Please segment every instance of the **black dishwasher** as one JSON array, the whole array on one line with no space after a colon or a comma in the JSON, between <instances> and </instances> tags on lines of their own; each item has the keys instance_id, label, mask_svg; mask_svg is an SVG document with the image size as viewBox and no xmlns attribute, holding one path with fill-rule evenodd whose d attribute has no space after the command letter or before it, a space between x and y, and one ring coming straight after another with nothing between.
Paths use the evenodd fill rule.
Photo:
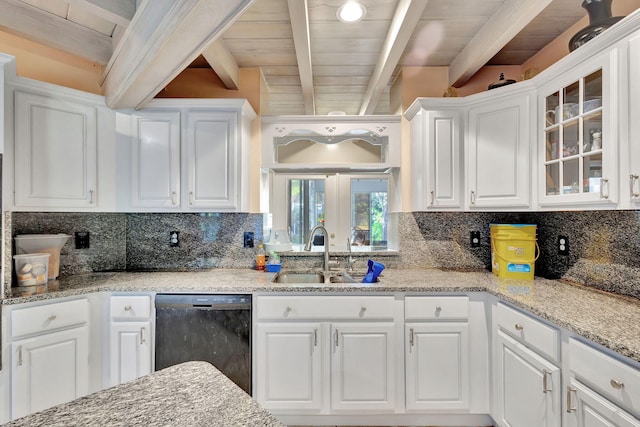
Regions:
<instances>
[{"instance_id":1,"label":"black dishwasher","mask_svg":"<svg viewBox=\"0 0 640 427\"><path fill-rule=\"evenodd\" d=\"M156 314L156 332L155 371L187 361L208 361L245 391L251 395L251 295L173 294L157 294L155 298Z\"/></svg>"}]
</instances>

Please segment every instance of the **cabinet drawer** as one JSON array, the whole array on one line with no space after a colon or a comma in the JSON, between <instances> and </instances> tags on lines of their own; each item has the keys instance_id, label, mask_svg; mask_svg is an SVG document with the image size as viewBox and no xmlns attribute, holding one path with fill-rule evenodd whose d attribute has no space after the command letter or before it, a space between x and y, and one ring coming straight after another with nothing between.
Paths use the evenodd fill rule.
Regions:
<instances>
[{"instance_id":1,"label":"cabinet drawer","mask_svg":"<svg viewBox=\"0 0 640 427\"><path fill-rule=\"evenodd\" d=\"M467 320L469 313L469 298L466 296L455 296L445 297L436 296L432 297L407 297L405 300L405 320Z\"/></svg>"},{"instance_id":2,"label":"cabinet drawer","mask_svg":"<svg viewBox=\"0 0 640 427\"><path fill-rule=\"evenodd\" d=\"M110 315L113 318L124 318L128 319L145 318L149 318L151 315L151 298L148 296L111 296Z\"/></svg>"},{"instance_id":3,"label":"cabinet drawer","mask_svg":"<svg viewBox=\"0 0 640 427\"><path fill-rule=\"evenodd\" d=\"M498 302L496 313L497 321L497 325L506 332L518 340L533 348L553 361L559 361L560 356L559 335L559 330L543 323L525 314Z\"/></svg>"},{"instance_id":4,"label":"cabinet drawer","mask_svg":"<svg viewBox=\"0 0 640 427\"><path fill-rule=\"evenodd\" d=\"M572 338L569 342L569 367L578 379L587 384L613 402L633 412L636 416L640 414L640 370L613 358L597 349Z\"/></svg>"},{"instance_id":5,"label":"cabinet drawer","mask_svg":"<svg viewBox=\"0 0 640 427\"><path fill-rule=\"evenodd\" d=\"M348 296L342 297L335 296L327 297L278 297L266 297L257 297L255 308L258 320L295 319L324 319L339 320L343 319L382 320L394 319L394 306L395 298L391 296L353 297Z\"/></svg>"},{"instance_id":6,"label":"cabinet drawer","mask_svg":"<svg viewBox=\"0 0 640 427\"><path fill-rule=\"evenodd\" d=\"M13 338L25 335L40 333L76 325L85 324L88 320L88 303L87 299L74 300L16 309L11 312L11 334Z\"/></svg>"}]
</instances>

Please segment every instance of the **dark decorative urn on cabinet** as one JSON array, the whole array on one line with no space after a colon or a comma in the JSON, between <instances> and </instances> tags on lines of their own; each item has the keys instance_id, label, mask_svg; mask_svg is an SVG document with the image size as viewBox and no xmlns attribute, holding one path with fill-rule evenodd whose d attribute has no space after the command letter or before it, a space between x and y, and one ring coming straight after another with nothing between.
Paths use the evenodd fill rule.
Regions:
<instances>
[{"instance_id":1,"label":"dark decorative urn on cabinet","mask_svg":"<svg viewBox=\"0 0 640 427\"><path fill-rule=\"evenodd\" d=\"M623 18L622 16L612 17L612 13L611 8L612 0L583 0L582 7L587 10L590 22L589 25L579 31L573 36L569 42L569 50L573 51L598 35Z\"/></svg>"}]
</instances>

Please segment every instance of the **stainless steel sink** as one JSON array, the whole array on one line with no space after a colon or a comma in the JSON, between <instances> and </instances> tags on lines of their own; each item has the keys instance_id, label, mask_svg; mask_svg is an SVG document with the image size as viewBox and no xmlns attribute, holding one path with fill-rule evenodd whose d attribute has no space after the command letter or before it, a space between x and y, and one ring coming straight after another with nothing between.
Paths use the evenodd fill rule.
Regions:
<instances>
[{"instance_id":1,"label":"stainless steel sink","mask_svg":"<svg viewBox=\"0 0 640 427\"><path fill-rule=\"evenodd\" d=\"M303 284L320 284L329 283L333 284L362 283L365 274L363 273L331 272L326 281L325 280L325 276L323 272L310 272L288 271L281 271L275 275L271 282L276 283Z\"/></svg>"},{"instance_id":2,"label":"stainless steel sink","mask_svg":"<svg viewBox=\"0 0 640 427\"><path fill-rule=\"evenodd\" d=\"M277 283L317 283L321 284L325 282L324 275L320 272L286 272L280 271L272 280L272 282Z\"/></svg>"}]
</instances>

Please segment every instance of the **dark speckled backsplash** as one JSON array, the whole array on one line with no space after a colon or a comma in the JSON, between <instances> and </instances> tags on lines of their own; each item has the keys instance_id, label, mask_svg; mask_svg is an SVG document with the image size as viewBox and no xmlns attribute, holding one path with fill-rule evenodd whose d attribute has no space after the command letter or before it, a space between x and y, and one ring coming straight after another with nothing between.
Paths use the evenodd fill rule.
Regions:
<instances>
[{"instance_id":1,"label":"dark speckled backsplash","mask_svg":"<svg viewBox=\"0 0 640 427\"><path fill-rule=\"evenodd\" d=\"M502 213L472 212L423 212L391 214L391 224L398 229L399 253L397 257L384 257L388 268L490 269L489 223L529 223L538 225L538 240L542 253L535 267L536 275L553 279L562 278L640 298L640 211L581 211L575 212ZM218 214L180 213L36 213L15 212L6 214L7 236L31 233L64 233L73 235L77 231L90 231L91 249L76 249L72 238L63 248L61 256L61 275L95 271L122 270L148 270L208 268L253 268L254 251L242 247L243 231L254 231L256 240L262 239L262 214ZM557 235L567 235L570 245L570 256L557 255ZM481 232L481 248L471 248L469 242L470 230ZM172 229L180 232L180 247L169 247L169 233ZM14 249L7 247L8 258ZM5 278L5 283L10 283L11 278Z\"/></svg>"},{"instance_id":2,"label":"dark speckled backsplash","mask_svg":"<svg viewBox=\"0 0 640 427\"><path fill-rule=\"evenodd\" d=\"M90 249L75 249L74 238L70 239L61 250L60 276L86 272L123 270L169 270L203 268L253 268L254 250L243 248L243 231L253 231L256 240L262 240L262 215L241 213L176 213L62 213L14 212L5 214L6 236L11 237L21 234L49 234L62 233L74 236L77 231L88 231L90 235ZM11 238L7 240L5 265L12 265L12 256L15 252ZM180 231L180 247L169 247L170 231ZM5 283L12 283L12 270L8 267L5 271ZM5 296L11 291L7 285Z\"/></svg>"},{"instance_id":3,"label":"dark speckled backsplash","mask_svg":"<svg viewBox=\"0 0 640 427\"><path fill-rule=\"evenodd\" d=\"M413 234L419 233L422 241L418 242L424 250L412 251L411 238L402 240L403 263L413 265L421 261L432 264L427 266L459 269L480 267L490 269L490 252L489 223L519 223L536 224L541 254L535 266L535 275L551 279L565 279L607 290L640 298L640 211L565 211L559 212L513 213L488 213L460 212L452 213L418 212L411 214L416 224L402 227L407 234L414 225ZM569 241L569 256L558 255L557 240L559 235L567 236ZM481 248L470 248L470 231L481 231Z\"/></svg>"}]
</instances>

